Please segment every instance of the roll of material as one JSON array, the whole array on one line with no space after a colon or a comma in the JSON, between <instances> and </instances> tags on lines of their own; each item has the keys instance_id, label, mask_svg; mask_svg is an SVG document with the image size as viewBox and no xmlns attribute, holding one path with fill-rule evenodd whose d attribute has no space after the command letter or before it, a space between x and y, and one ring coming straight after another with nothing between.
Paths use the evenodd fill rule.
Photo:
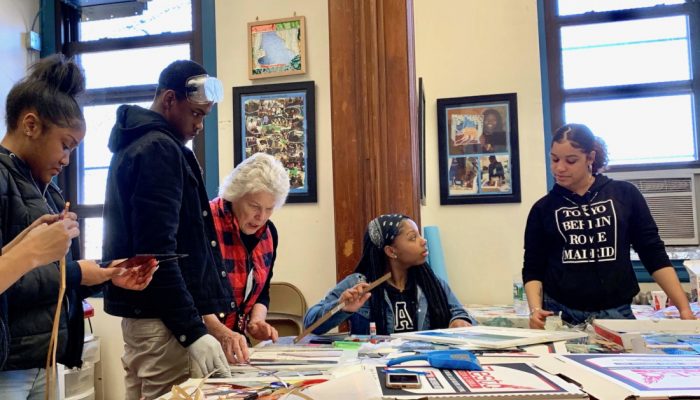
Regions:
<instances>
[{"instance_id":1,"label":"roll of material","mask_svg":"<svg viewBox=\"0 0 700 400\"><path fill-rule=\"evenodd\" d=\"M448 282L444 259L444 255L441 243L439 229L437 226L424 226L424 236L427 241L428 251L429 251L428 262L436 276L442 279L446 282Z\"/></svg>"}]
</instances>

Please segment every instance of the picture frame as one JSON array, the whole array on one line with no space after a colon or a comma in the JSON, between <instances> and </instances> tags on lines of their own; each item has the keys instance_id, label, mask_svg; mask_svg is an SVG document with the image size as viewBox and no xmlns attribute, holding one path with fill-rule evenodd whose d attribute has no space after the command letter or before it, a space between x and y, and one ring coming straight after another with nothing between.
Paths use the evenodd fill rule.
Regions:
<instances>
[{"instance_id":1,"label":"picture frame","mask_svg":"<svg viewBox=\"0 0 700 400\"><path fill-rule=\"evenodd\" d=\"M248 22L248 75L250 80L272 77L301 74L306 73L307 62L305 44L306 40L305 25L305 17L301 16L262 21Z\"/></svg>"},{"instance_id":2,"label":"picture frame","mask_svg":"<svg viewBox=\"0 0 700 400\"><path fill-rule=\"evenodd\" d=\"M419 160L420 164L419 168L420 178L420 199L421 205L427 205L426 186L426 170L425 147L425 96L423 78L419 76L418 83L418 127L419 149Z\"/></svg>"},{"instance_id":3,"label":"picture frame","mask_svg":"<svg viewBox=\"0 0 700 400\"><path fill-rule=\"evenodd\" d=\"M438 99L437 104L440 197L441 205L487 203L516 203L521 202L519 168L517 104L517 93L498 94Z\"/></svg>"},{"instance_id":4,"label":"picture frame","mask_svg":"<svg viewBox=\"0 0 700 400\"><path fill-rule=\"evenodd\" d=\"M237 165L255 152L264 152L272 155L282 162L290 175L290 191L286 203L315 203L317 199L316 171L315 116L315 86L313 81L289 83L233 87L234 143L234 163Z\"/></svg>"}]
</instances>

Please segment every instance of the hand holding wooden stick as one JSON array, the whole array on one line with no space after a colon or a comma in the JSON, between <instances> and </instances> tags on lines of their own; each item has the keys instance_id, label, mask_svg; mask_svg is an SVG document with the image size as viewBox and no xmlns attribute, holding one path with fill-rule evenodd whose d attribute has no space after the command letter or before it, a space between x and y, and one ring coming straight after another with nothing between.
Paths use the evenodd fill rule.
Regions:
<instances>
[{"instance_id":1,"label":"hand holding wooden stick","mask_svg":"<svg viewBox=\"0 0 700 400\"><path fill-rule=\"evenodd\" d=\"M346 302L339 302L336 306L321 317L293 340L295 344L302 340L306 336L327 320L332 316L341 310L346 306ZM385 274L385 275L371 283L362 294L360 297L365 294L369 292L381 284L391 278L391 273L389 272Z\"/></svg>"}]
</instances>

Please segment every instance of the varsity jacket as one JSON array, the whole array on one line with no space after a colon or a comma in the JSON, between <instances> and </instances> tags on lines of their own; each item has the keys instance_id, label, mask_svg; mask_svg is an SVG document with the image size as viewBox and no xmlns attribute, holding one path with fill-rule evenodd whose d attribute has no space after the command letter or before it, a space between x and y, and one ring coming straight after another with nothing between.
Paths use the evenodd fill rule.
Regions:
<instances>
[{"instance_id":1,"label":"varsity jacket","mask_svg":"<svg viewBox=\"0 0 700 400\"><path fill-rule=\"evenodd\" d=\"M537 280L542 282L544 293L568 307L584 311L596 311L628 304L640 290L630 260L630 245L639 255L640 259L650 274L663 267L671 265L658 231L644 198L635 186L625 181L615 181L603 175L596 175L595 180L588 192L581 196L556 184L549 193L534 204L528 216L525 234L525 248L523 268L523 282Z\"/></svg>"}]
</instances>

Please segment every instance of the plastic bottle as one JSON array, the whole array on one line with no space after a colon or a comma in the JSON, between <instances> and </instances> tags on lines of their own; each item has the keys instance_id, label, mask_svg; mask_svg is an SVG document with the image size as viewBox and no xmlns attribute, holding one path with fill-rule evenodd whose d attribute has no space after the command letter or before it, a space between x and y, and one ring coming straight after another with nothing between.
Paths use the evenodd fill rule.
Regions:
<instances>
[{"instance_id":1,"label":"plastic bottle","mask_svg":"<svg viewBox=\"0 0 700 400\"><path fill-rule=\"evenodd\" d=\"M517 315L525 316L529 315L529 309L527 301L523 283L520 277L514 277L513 282L513 296L514 310Z\"/></svg>"}]
</instances>

